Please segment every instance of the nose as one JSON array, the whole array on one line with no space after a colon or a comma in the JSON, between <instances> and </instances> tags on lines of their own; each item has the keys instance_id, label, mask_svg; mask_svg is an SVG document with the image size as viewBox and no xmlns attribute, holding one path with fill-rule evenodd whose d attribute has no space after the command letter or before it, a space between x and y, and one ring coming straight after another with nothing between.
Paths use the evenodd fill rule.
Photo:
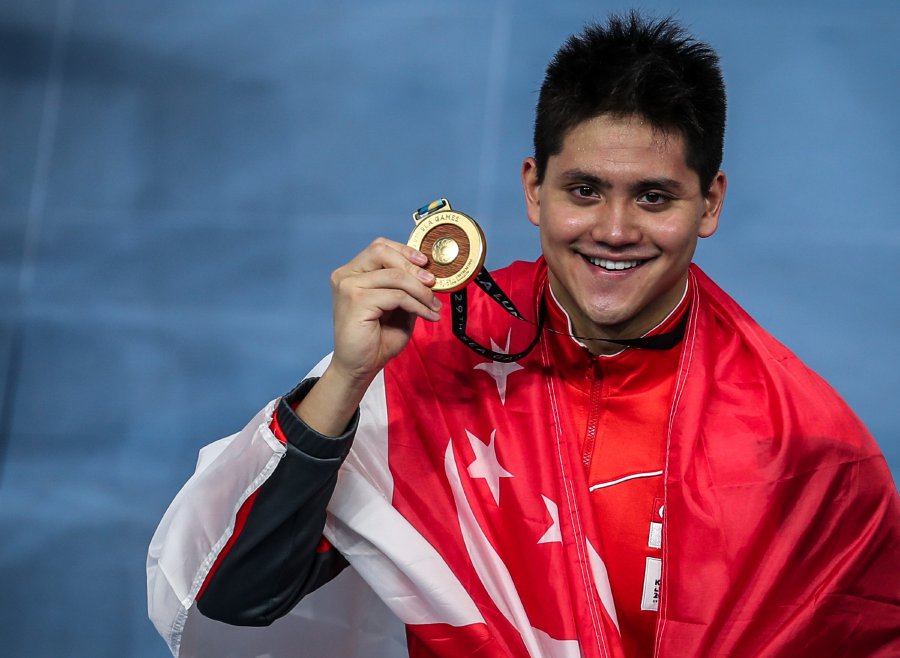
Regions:
<instances>
[{"instance_id":1,"label":"nose","mask_svg":"<svg viewBox=\"0 0 900 658\"><path fill-rule=\"evenodd\" d=\"M608 246L612 248L619 248L639 243L642 235L636 215L636 210L629 203L610 200L597 207L597 215L591 231L591 237L596 243Z\"/></svg>"}]
</instances>

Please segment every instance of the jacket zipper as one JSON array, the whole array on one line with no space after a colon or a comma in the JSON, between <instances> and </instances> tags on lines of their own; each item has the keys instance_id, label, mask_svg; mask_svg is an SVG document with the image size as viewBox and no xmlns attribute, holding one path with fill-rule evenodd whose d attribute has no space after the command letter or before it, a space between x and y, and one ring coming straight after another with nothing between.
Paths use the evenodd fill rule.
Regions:
<instances>
[{"instance_id":1,"label":"jacket zipper","mask_svg":"<svg viewBox=\"0 0 900 658\"><path fill-rule=\"evenodd\" d=\"M591 385L589 397L589 406L586 430L583 444L582 461L586 474L588 474L594 452L602 404L603 374L600 364L594 359L591 369Z\"/></svg>"}]
</instances>

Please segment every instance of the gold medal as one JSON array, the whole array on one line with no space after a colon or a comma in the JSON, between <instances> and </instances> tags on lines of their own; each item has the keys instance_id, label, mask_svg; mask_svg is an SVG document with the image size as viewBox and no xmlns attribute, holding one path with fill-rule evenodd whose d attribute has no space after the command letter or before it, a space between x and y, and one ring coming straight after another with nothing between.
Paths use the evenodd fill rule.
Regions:
<instances>
[{"instance_id":1,"label":"gold medal","mask_svg":"<svg viewBox=\"0 0 900 658\"><path fill-rule=\"evenodd\" d=\"M485 237L480 227L473 218L452 209L446 198L431 203L415 212L412 217L416 223L407 244L428 256L428 262L424 269L434 274L436 281L432 289L436 292L452 292L466 286L482 269L486 253Z\"/></svg>"}]
</instances>

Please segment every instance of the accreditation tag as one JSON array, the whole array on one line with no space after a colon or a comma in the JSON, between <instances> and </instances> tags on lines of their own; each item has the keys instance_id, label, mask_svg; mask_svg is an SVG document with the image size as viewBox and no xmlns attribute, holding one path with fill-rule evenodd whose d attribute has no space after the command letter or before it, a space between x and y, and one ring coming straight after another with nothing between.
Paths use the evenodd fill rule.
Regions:
<instances>
[{"instance_id":1,"label":"accreditation tag","mask_svg":"<svg viewBox=\"0 0 900 658\"><path fill-rule=\"evenodd\" d=\"M662 560L659 558L646 557L642 599L641 602L641 610L650 611L657 611L659 606L660 587L661 579L661 564Z\"/></svg>"},{"instance_id":2,"label":"accreditation tag","mask_svg":"<svg viewBox=\"0 0 900 658\"><path fill-rule=\"evenodd\" d=\"M650 525L648 541L648 548L660 549L662 544L663 517L664 515L664 500L661 498L656 498L654 502Z\"/></svg>"}]
</instances>

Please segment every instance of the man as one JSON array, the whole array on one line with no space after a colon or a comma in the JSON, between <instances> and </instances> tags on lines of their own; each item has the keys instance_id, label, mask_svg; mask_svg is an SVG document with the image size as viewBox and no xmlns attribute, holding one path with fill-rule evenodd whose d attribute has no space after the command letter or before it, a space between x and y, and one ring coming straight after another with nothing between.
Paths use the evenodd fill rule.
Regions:
<instances>
[{"instance_id":1,"label":"man","mask_svg":"<svg viewBox=\"0 0 900 658\"><path fill-rule=\"evenodd\" d=\"M195 474L167 512L151 545L148 568L152 618L176 653L189 610L233 624L268 625L351 564L406 626L410 656L884 656L900 654L898 557L900 505L883 457L860 422L829 387L765 332L691 263L697 240L715 232L727 187L721 163L726 101L716 55L670 21L646 22L634 15L589 28L563 45L547 70L535 121L535 155L525 160L521 173L529 220L539 227L543 257L537 263L515 263L493 277L525 320L511 316L486 295L469 294L468 332L498 353L524 352L514 360L487 359L458 339L445 296L434 294L427 256L405 245L380 238L333 275L335 342L333 355L293 392L269 405L244 431L205 449Z\"/></svg>"}]
</instances>

